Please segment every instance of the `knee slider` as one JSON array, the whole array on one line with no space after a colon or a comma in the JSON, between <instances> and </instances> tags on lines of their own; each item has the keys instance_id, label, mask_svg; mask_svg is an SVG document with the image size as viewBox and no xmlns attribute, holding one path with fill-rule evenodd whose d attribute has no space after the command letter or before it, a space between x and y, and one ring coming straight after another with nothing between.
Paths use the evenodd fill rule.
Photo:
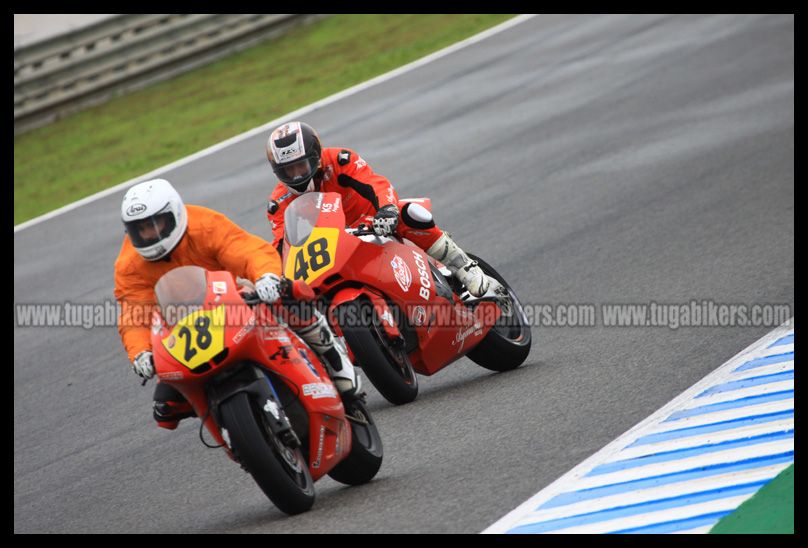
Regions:
<instances>
[{"instance_id":1,"label":"knee slider","mask_svg":"<svg viewBox=\"0 0 808 548\"><path fill-rule=\"evenodd\" d=\"M434 227L435 225L431 212L419 204L411 202L408 202L402 210L401 218L408 227L419 229L429 229Z\"/></svg>"}]
</instances>

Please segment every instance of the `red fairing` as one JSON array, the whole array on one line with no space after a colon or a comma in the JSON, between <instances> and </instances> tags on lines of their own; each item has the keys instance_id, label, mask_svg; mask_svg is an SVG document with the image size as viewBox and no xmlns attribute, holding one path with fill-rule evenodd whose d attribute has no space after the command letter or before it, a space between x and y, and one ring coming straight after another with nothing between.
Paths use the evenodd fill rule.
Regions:
<instances>
[{"instance_id":1,"label":"red fairing","mask_svg":"<svg viewBox=\"0 0 808 548\"><path fill-rule=\"evenodd\" d=\"M318 193L315 228L310 237L295 247L285 240L283 252L285 276L293 277L296 272L308 275L307 281L317 294L329 300L329 317L338 335L342 332L333 311L340 305L364 296L370 300L388 337L393 340L401 336L400 321L403 316L416 333L419 345L408 354L414 369L423 375L432 375L469 352L484 338L501 313L498 303L488 301L479 303L473 311L466 307L454 293L445 290L441 296L436 290L436 279L431 270L430 263L441 266L417 247L391 238L381 239L371 235L357 236L345 230L345 218L339 193ZM322 256L315 258L306 249L317 241L322 242L313 249ZM428 199L418 199L417 203L429 209L431 205ZM367 219L361 219L353 225L371 226ZM296 264L310 265L307 269L294 268ZM304 264L310 254L313 260ZM311 266L319 268L312 273Z\"/></svg>"},{"instance_id":2,"label":"red fairing","mask_svg":"<svg viewBox=\"0 0 808 548\"><path fill-rule=\"evenodd\" d=\"M157 311L153 316L151 340L157 374L161 382L167 383L178 389L192 405L198 417L207 417L204 424L217 443L224 446L231 458L232 454L221 435L219 426L209 410L205 389L206 383L224 371L248 361L277 374L299 398L309 416L310 428L309 470L314 481L323 476L351 452L351 431L338 393L319 358L294 333L279 325L263 303L251 309L240 296L232 275L228 272L207 272L207 294L201 310L210 312L223 310L223 352L203 364L192 368L178 360L169 350L188 343L175 334ZM212 338L217 338L216 326L212 323L209 329Z\"/></svg>"}]
</instances>

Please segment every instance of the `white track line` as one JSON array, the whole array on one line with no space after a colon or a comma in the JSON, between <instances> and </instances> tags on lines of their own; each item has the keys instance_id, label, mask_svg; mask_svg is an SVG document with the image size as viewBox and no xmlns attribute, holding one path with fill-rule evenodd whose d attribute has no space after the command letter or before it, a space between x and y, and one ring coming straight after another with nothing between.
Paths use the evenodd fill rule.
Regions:
<instances>
[{"instance_id":1,"label":"white track line","mask_svg":"<svg viewBox=\"0 0 808 548\"><path fill-rule=\"evenodd\" d=\"M668 422L663 422L649 430L647 434L657 434L665 432L671 432L699 426L711 425L716 423L775 413L785 413L794 409L794 398L754 405L750 404L746 406L688 417Z\"/></svg>"},{"instance_id":2,"label":"white track line","mask_svg":"<svg viewBox=\"0 0 808 548\"><path fill-rule=\"evenodd\" d=\"M536 14L522 14L494 27L403 66L308 105L226 140L140 176L57 209L15 226L15 233L73 210L87 204L120 191L138 182L154 178L167 171L175 169L261 133L269 130L287 120L297 118L328 105L409 72L488 38L533 18Z\"/></svg>"},{"instance_id":3,"label":"white track line","mask_svg":"<svg viewBox=\"0 0 808 548\"><path fill-rule=\"evenodd\" d=\"M744 446L725 450L696 455L690 457L662 462L657 462L613 472L580 479L575 486L576 491L644 479L656 476L694 470L715 465L742 461L749 457L749 446ZM790 438L766 443L757 444L754 448L756 457L760 457L779 454L794 450L794 438Z\"/></svg>"},{"instance_id":4,"label":"white track line","mask_svg":"<svg viewBox=\"0 0 808 548\"><path fill-rule=\"evenodd\" d=\"M734 429L712 432L686 438L670 440L627 448L605 460L600 464L619 461L676 450L681 450L719 443L771 434L793 430L794 424L794 418L788 418L782 420L762 423Z\"/></svg>"},{"instance_id":5,"label":"white track line","mask_svg":"<svg viewBox=\"0 0 808 548\"><path fill-rule=\"evenodd\" d=\"M761 396L778 392L782 392L793 388L794 381L791 379L777 382L754 386L726 392L717 393L701 397L684 406L681 410L687 410L708 405L733 401L752 396Z\"/></svg>"},{"instance_id":6,"label":"white track line","mask_svg":"<svg viewBox=\"0 0 808 548\"><path fill-rule=\"evenodd\" d=\"M557 502L539 509L557 496L599 486L609 486L619 482L650 478L660 474L690 469L697 463L701 466L719 463L725 457L730 462L744 461L743 455L756 458L793 451L793 438L715 452L706 452L701 455L683 455L680 460L660 461L652 465L624 469L601 475L587 476L588 472L601 464L658 452L712 444L724 440L742 439L745 434L759 434L793 429L793 418L705 433L696 436L656 442L649 447L628 447L636 440L661 429L669 429L673 425L688 425L708 423L710 419L739 417L739 411L734 409L667 423L661 423L674 412L693 405L693 400L708 400L696 397L709 388L742 378L748 378L747 372L732 373L737 367L754 359L780 353L775 348L766 347L794 330L794 318L753 343L660 409L481 532L485 534L508 532L515 527L532 524L540 527L551 515L556 519L578 515L642 500L656 500L647 496L652 493L663 498L706 490L718 483L726 485L741 485L761 477L772 478L791 463L778 462L765 466L734 470L725 476L719 472L718 477L704 476L692 480L664 482L657 485L653 479L630 491L623 490L629 485L620 486L612 495L609 491L582 493L578 503L566 495ZM611 522L573 525L574 519L566 528L566 532L594 533L610 531L692 515L694 508L700 511L734 507L725 500L635 515ZM793 399L748 406L747 410L781 410L793 408ZM792 363L764 366L759 369L766 372L783 367L794 368ZM793 379L779 385L793 389ZM752 495L748 494L737 498L740 502Z\"/></svg>"},{"instance_id":7,"label":"white track line","mask_svg":"<svg viewBox=\"0 0 808 548\"><path fill-rule=\"evenodd\" d=\"M740 472L734 472L655 487L650 487L629 492L616 494L569 504L562 506L533 511L524 515L525 519L547 520L556 519L632 505L635 505L667 498L678 497L764 481L774 479L788 464L777 464L771 466L752 469Z\"/></svg>"},{"instance_id":8,"label":"white track line","mask_svg":"<svg viewBox=\"0 0 808 548\"><path fill-rule=\"evenodd\" d=\"M720 511L730 511L734 509L747 499L750 495L743 495L734 497L716 500L687 506L679 507L622 518L571 527L566 529L560 529L551 531L555 534L565 534L569 533L582 534L602 534L637 527L641 527L649 523L660 523L689 518Z\"/></svg>"}]
</instances>

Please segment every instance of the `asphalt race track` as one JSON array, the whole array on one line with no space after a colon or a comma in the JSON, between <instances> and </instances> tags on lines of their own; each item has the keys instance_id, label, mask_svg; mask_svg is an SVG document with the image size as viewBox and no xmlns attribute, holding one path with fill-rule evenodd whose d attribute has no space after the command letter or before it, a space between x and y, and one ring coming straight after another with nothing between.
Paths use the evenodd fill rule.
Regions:
<instances>
[{"instance_id":1,"label":"asphalt race track","mask_svg":"<svg viewBox=\"0 0 808 548\"><path fill-rule=\"evenodd\" d=\"M537 16L517 27L305 116L329 146L349 146L394 182L401 196L431 196L437 220L462 246L496 266L527 303L685 303L706 298L721 303L794 303L794 16L715 16ZM152 382L143 389L130 368L115 328L22 328L14 326L14 532L477 533L771 330L767 327L534 327L533 349L525 365L510 373L494 374L464 358L431 378L420 377L421 396L408 406L392 407L369 384L369 403L384 439L385 459L377 478L366 486L347 488L326 477L316 484L317 500L311 512L289 518L276 509L248 476L219 450L206 449L198 440L198 421L185 421L174 433L157 428L151 417ZM123 191L14 234L14 303L98 303L113 297L113 265L124 233L118 214ZM262 134L166 174L188 202L219 209L253 233L269 238L264 199L274 183L263 149L267 136Z\"/></svg>"}]
</instances>

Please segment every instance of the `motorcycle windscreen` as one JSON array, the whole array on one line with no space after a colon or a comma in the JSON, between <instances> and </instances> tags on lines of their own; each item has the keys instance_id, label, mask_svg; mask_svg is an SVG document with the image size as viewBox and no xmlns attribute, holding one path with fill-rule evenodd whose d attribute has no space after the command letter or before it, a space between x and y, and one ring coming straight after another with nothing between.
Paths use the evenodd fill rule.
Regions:
<instances>
[{"instance_id":1,"label":"motorcycle windscreen","mask_svg":"<svg viewBox=\"0 0 808 548\"><path fill-rule=\"evenodd\" d=\"M313 192L304 194L293 201L286 210L284 216L285 240L292 246L300 246L310 235L317 223L320 213L319 207L323 200L324 195L322 193Z\"/></svg>"},{"instance_id":2,"label":"motorcycle windscreen","mask_svg":"<svg viewBox=\"0 0 808 548\"><path fill-rule=\"evenodd\" d=\"M154 287L162 317L170 330L170 334L162 339L162 344L170 355L179 363L195 373L202 373L211 368L209 361L222 353L225 349L225 330L227 317L224 303L212 309L204 309L204 304L207 297L207 273L205 269L197 266L182 266L174 269L163 275Z\"/></svg>"},{"instance_id":3,"label":"motorcycle windscreen","mask_svg":"<svg viewBox=\"0 0 808 548\"><path fill-rule=\"evenodd\" d=\"M171 270L160 278L155 286L155 292L158 303L162 309L170 305L197 305L201 307L204 303L207 291L206 269L196 266L183 266Z\"/></svg>"}]
</instances>

